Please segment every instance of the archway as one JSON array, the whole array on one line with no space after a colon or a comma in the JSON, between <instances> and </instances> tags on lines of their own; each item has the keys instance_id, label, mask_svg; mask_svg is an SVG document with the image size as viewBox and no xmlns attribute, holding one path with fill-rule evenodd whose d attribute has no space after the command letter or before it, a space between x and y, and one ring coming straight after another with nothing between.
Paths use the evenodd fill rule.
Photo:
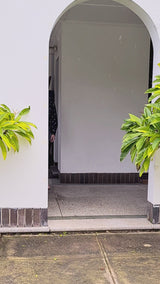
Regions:
<instances>
[{"instance_id":1,"label":"archway","mask_svg":"<svg viewBox=\"0 0 160 284\"><path fill-rule=\"evenodd\" d=\"M63 122L61 124L60 109L58 110L59 116L59 150L59 169L61 173L107 173L136 172L129 162L125 166L119 162L119 152L122 135L120 129L123 119L127 116L129 112L138 114L146 101L143 95L144 91L148 88L149 64L149 51L150 39L144 26L137 16L128 9L121 5L117 4L113 5L114 1L100 1L104 4L95 4L96 1L88 1L84 4L78 5L71 9L62 16L61 20L57 25L51 37L50 49L52 53L50 57L50 75L53 75L55 88L62 94L56 96L63 101L63 110L60 102L57 107L62 109ZM86 141L78 141L78 132L81 137L86 137ZM104 135L101 125L106 126L106 135ZM75 158L79 160L77 168L75 164ZM94 135L98 137L99 142L95 142ZM61 70L57 72L57 68L60 63ZM72 127L74 134L73 138L70 132ZM88 135L88 129L92 132L92 136ZM105 161L104 153L106 153L108 161ZM108 107L109 103L113 106L113 110ZM94 155L100 156L100 158L93 159ZM86 166L88 158L91 165ZM72 42L72 38L76 38L76 43ZM76 138L76 145L71 143ZM105 141L102 145L101 137ZM98 115L96 110L97 106L99 110ZM71 114L75 113L74 120ZM84 115L80 113L83 108ZM69 166L68 160L73 164ZM57 78L60 78L61 82L58 82ZM112 119L113 111L115 117ZM73 24L76 28L73 31ZM64 129L60 129L62 124ZM113 165L113 161L118 166ZM119 132L118 136L114 134ZM74 59L71 58L73 53ZM114 147L114 151L110 149ZM72 156L70 152L74 152ZM79 112L79 105L81 109Z\"/></svg>"},{"instance_id":2,"label":"archway","mask_svg":"<svg viewBox=\"0 0 160 284\"><path fill-rule=\"evenodd\" d=\"M149 60L149 44L150 40L146 30L144 33L135 32L135 27L133 29L129 28L131 37L128 40L128 44L124 44L122 52L118 53L121 47L120 44L123 44L123 40L127 38L124 31L124 25L129 23L124 22L125 20L130 21L129 24L134 24L142 25L141 21L134 14L127 10L130 16L126 18L123 17L123 22L121 22L123 26L117 33L113 27L113 25L116 26L116 22L112 22L112 31L107 29L106 38L109 38L108 45L110 44L110 54L115 52L115 60L111 61L116 64L116 68L112 70L114 72L108 71L112 69L112 63L108 60L112 57L108 56L104 57L105 53L103 49L104 46L100 44L103 37L98 37L98 45L94 37L96 33L94 26L94 31L90 28L84 25L77 23L82 26L79 29L84 31L88 28L88 33L92 38L88 38L89 39L87 43L88 49L86 57L84 58L86 52L85 45L81 45L80 50L72 50L72 46L69 44L69 40L74 36L76 42L78 41L79 33L76 39L77 32L72 33L71 28L71 23L69 23L67 27L63 25L63 32L66 27L67 36L62 37L59 35L60 27L58 21L53 34L51 47L55 48L56 55L54 63L59 57L57 51L62 52L63 62L69 60L69 62L62 66L62 61L60 64L63 70L72 70L69 77L67 71L62 72L63 81L66 73L67 75L65 80L65 84L60 83L61 94L60 101L63 105L63 110L59 102L59 120L60 122L58 138L59 142L59 169L61 173L61 181L67 182L93 182L96 178L99 183L101 178L104 173L110 174L104 178L105 182L111 181L120 183L126 181L135 182L138 175L131 175L134 171L128 163L121 172L121 166L117 167L115 171L111 164L119 163L113 157L115 151L119 146L114 142L120 140L120 136L116 136L115 133L118 133L118 129L120 129L120 124L118 124L118 120L122 121L122 117L125 118L128 112L139 112L139 102L142 107L145 102L144 98L143 100L138 99L140 93L143 93L148 86ZM72 22L73 18L68 19L71 15L70 11L74 9L74 13L81 6L85 6L85 8L91 6L98 7L96 1L77 1L67 9L61 18L61 24L64 20L66 25L67 19L71 20ZM104 6L112 10L113 6L121 10L126 9L121 3L125 1L101 1L102 4L100 5L104 13ZM97 48L101 57L103 53L103 60L100 62L98 68L98 61L95 62L96 68L100 69L92 78L87 75L86 69L89 75L93 69L93 62L96 58L96 54L91 47ZM100 96L102 92L102 88L106 90L105 80L107 80L107 88L109 85L108 92L111 92L110 99L111 99L109 105L114 108L108 108L107 112L111 111L110 116L106 117L106 106L108 99L104 98L104 93ZM138 10L136 5L131 5L130 9L134 10L135 13L141 15L141 19L145 22L146 18L146 14L142 9ZM94 140L94 124L96 131L96 135L102 138L105 142L102 147L102 144L92 143ZM132 89L130 95L131 106L135 105L135 109L129 106L127 99L127 91L137 84L139 89ZM116 118L113 116L113 112L119 110L120 106L118 100L123 101L122 107L123 109L121 115ZM98 127L100 123L104 123L103 128L107 124L106 132L109 131L108 137L104 134L103 130L99 131ZM82 137L87 137L87 141L82 141L76 145L70 142L78 141L78 134ZM144 55L141 66L143 70L140 70L140 64L136 72L136 64L142 59L139 57L139 53ZM135 43L132 55L135 58L129 63L130 54L126 55L128 51L131 51L131 47ZM108 62L109 67L106 73L110 76L106 78L101 78L105 71L102 66L107 66L107 62ZM93 88L88 88L86 94L82 85L89 86L94 85L95 92L94 94ZM128 173L128 168L129 166L129 179L126 178L122 179L122 172ZM117 91L118 85L115 84L116 83L120 75L122 84ZM109 150L107 154L105 154L105 144L108 149L112 143L113 151ZM75 108L78 104L83 110L83 120L80 114L79 108ZM97 99L96 92L99 93L100 104L97 104ZM106 164L103 159L104 153L107 157L108 163ZM116 43L119 43L119 48L111 51L112 48L116 46ZM100 159L92 159L94 154L100 156ZM78 64L82 66L76 74L76 68ZM129 79L134 77L134 81L130 80L130 85L126 87ZM152 35L153 44L154 46L155 36L154 31ZM98 116L95 115L98 109L100 116L100 120L98 120ZM150 25L151 21L147 21L148 28L152 29ZM84 66L82 63L89 59L88 64ZM116 95L117 93L121 93L120 97L117 100ZM100 29L97 27L97 35L100 35ZM90 103L92 100L92 107L95 106L91 111L90 107ZM120 70L122 70L122 65L125 70L124 75ZM134 92L138 94L136 98L133 99ZM144 45L139 45L140 41L140 37L142 41ZM79 163L79 167L77 167L77 162L74 164L75 159ZM78 53L81 50L85 50L83 54ZM74 134L72 137L70 130L73 130ZM73 90L68 85L72 83ZM62 47L64 43L66 44L64 50ZM130 66L132 65L134 71L132 72ZM118 69L119 66L121 66L117 74L115 74ZM113 107L117 102L117 109ZM92 130L88 136L88 129ZM146 51L144 52L145 46L148 46ZM114 41L112 41L114 33L115 37ZM97 81L97 74L101 75L99 77ZM126 107L127 109L126 115L124 115ZM75 57L72 57L72 53L74 54L75 51ZM92 93L93 97L86 95L91 94ZM73 35L69 38L70 32ZM77 96L70 96L74 93ZM92 121L87 125L88 120ZM87 34L85 34L85 40L87 38ZM77 58L76 66L75 66L74 64ZM102 73L98 72L102 68ZM80 88L80 93L76 90ZM72 156L67 154L72 152ZM114 4L112 3L119 3L121 5ZM65 54L66 50L70 51ZM113 83L115 90L112 88ZM83 5L75 5L84 3ZM130 6L130 2L129 4L124 6ZM90 41L92 45L88 45ZM104 61L105 57L108 61ZM54 64L54 72L55 70L55 62ZM109 80L115 76L113 80ZM74 116L74 124L72 124ZM115 126L114 124L114 120L116 120ZM118 150L116 155L118 158ZM88 156L88 152L90 152L90 156ZM121 11L121 16L124 15ZM110 22L107 22L108 27ZM140 81L143 82L143 87ZM84 130L84 125L87 126ZM117 19L121 21L122 18ZM124 95L124 88L126 92ZM63 119L61 116L63 112ZM97 120L99 123L95 124ZM81 42L83 43L84 37ZM113 96L115 99L112 101ZM138 51L136 50L138 45ZM134 49L137 51L134 53ZM85 80L86 76L88 80ZM86 96L83 96L84 92ZM123 92L124 96L121 96ZM104 105L105 109L102 109ZM112 124L112 127L108 127ZM112 14L109 13L108 16ZM61 46L61 41L63 42ZM78 17L79 13L77 13ZM73 114L73 116L69 115Z\"/></svg>"}]
</instances>

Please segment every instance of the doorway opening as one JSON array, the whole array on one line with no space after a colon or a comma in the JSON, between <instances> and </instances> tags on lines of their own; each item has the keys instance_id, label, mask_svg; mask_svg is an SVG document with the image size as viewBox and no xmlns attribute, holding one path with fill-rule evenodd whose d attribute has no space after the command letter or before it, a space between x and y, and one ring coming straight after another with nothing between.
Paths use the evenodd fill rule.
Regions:
<instances>
[{"instance_id":1,"label":"doorway opening","mask_svg":"<svg viewBox=\"0 0 160 284\"><path fill-rule=\"evenodd\" d=\"M128 159L124 163L120 163L119 159L121 142L123 134L120 130L121 125L130 112L139 115L147 99L144 93L152 79L153 50L149 33L139 17L126 7L114 1L108 0L94 0L81 3L68 10L60 19L52 32L50 39L50 72L54 79L54 86L56 93L58 120L58 132L56 136L56 145L54 151L54 158L58 165L60 184L55 186L54 193L50 193L56 203L61 218L63 214L62 201L70 199L70 203L65 207L72 207L73 196L70 184L65 186L65 194L62 188L66 183L97 184L119 183L119 184L140 182L135 168ZM77 195L77 203L81 198L84 200L83 213L84 218L84 208L88 207L88 217L116 215L116 209L97 214L96 206L94 215L89 208L90 193L94 193L95 205L100 195L100 191L105 191L116 200L118 192L112 188L104 185L98 187L89 185L84 192L88 193L87 198L82 192L82 186L76 185L77 192L81 195ZM143 208L143 212L138 209L130 214L132 205L136 203L134 187L132 200L132 190L125 193L124 186L120 190L122 199L129 193L130 199L125 211L126 216L136 216L146 217L147 191L147 185L137 186L137 198ZM66 218L75 217L75 213L66 213ZM117 212L117 216L122 216L123 206L121 206L122 211ZM49 218L58 218L57 214L53 217L49 214ZM67 188L70 188L67 195ZM78 219L81 216L77 214Z\"/></svg>"},{"instance_id":2,"label":"doorway opening","mask_svg":"<svg viewBox=\"0 0 160 284\"><path fill-rule=\"evenodd\" d=\"M59 112L58 114L59 107L58 109L59 88L59 56L56 56L57 47L55 46L50 46L49 49L49 89L48 93L49 95L48 99L49 103L49 128L48 130L49 134L48 155L48 169L49 167L48 173L49 179L53 179L57 180L59 178L58 163L58 117ZM54 135L54 138L51 137Z\"/></svg>"}]
</instances>

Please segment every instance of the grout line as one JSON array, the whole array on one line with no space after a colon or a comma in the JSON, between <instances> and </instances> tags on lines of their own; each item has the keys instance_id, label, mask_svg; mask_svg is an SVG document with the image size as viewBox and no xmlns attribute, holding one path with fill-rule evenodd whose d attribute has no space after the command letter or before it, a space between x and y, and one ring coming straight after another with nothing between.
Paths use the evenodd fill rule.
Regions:
<instances>
[{"instance_id":1,"label":"grout line","mask_svg":"<svg viewBox=\"0 0 160 284\"><path fill-rule=\"evenodd\" d=\"M106 266L107 270L108 271L109 271L111 279L112 279L112 283L110 284L118 284L118 282L115 274L111 266L108 258L105 252L104 248L102 244L99 240L96 232L96 240L100 250L101 254L103 258L103 260Z\"/></svg>"},{"instance_id":2,"label":"grout line","mask_svg":"<svg viewBox=\"0 0 160 284\"><path fill-rule=\"evenodd\" d=\"M72 216L61 216L63 217L57 216L50 216L49 215L48 220L71 220L75 219L79 220L88 219L93 219L97 220L102 219L147 219L147 215L84 215L86 216L82 215L74 215ZM59 202L56 199L57 203Z\"/></svg>"},{"instance_id":3,"label":"grout line","mask_svg":"<svg viewBox=\"0 0 160 284\"><path fill-rule=\"evenodd\" d=\"M60 207L60 206L56 192L55 193L55 199L57 203L61 216L62 219L63 217L62 211ZM49 219L51 217L48 217L48 221Z\"/></svg>"}]
</instances>

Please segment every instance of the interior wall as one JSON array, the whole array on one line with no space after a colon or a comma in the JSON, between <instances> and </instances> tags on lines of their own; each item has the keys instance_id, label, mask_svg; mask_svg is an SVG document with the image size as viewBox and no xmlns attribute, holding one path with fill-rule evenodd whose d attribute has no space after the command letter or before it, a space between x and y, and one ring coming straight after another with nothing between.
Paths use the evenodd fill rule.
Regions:
<instances>
[{"instance_id":1,"label":"interior wall","mask_svg":"<svg viewBox=\"0 0 160 284\"><path fill-rule=\"evenodd\" d=\"M88 172L104 172L108 173L117 172L135 172L136 170L129 158L120 164L120 150L123 133L120 129L124 119L128 117L128 113L140 114L147 99L144 93L148 87L149 53L150 38L146 28L142 25L111 24L81 23L65 21L62 26L61 95L61 173Z\"/></svg>"}]
</instances>

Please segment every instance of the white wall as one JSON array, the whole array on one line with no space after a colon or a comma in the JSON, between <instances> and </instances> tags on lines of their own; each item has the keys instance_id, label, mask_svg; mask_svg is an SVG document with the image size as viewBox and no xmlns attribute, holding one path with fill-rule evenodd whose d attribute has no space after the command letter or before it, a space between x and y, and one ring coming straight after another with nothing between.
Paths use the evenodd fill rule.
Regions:
<instances>
[{"instance_id":1,"label":"white wall","mask_svg":"<svg viewBox=\"0 0 160 284\"><path fill-rule=\"evenodd\" d=\"M50 0L17 0L13 1L9 0L1 1L0 18L0 32L1 36L0 55L0 90L1 102L6 104L15 109L20 109L28 105L31 105L31 111L27 119L34 122L38 127L38 131L36 131L36 137L32 147L25 146L21 148L20 153L15 155L10 154L5 162L0 157L0 179L1 183L0 190L0 207L38 207L47 208L48 189L47 185L48 181L48 164L47 160L48 156L47 150L48 140L47 128L48 112L48 105L47 101L48 95L48 53L49 37L56 20L69 4L73 5L81 2L80 0L76 1L68 0L60 0L56 1ZM157 74L156 65L159 60L159 38L156 32L156 27L160 35L160 25L159 10L160 4L159 0L154 0L154 4L149 0L137 0L133 1L127 0L122 0L121 3L124 3L137 12L144 20L152 31L155 37L156 58L154 68ZM145 12L141 9L135 7L134 2L138 4L145 9L155 24L154 26Z\"/></svg>"},{"instance_id":2,"label":"white wall","mask_svg":"<svg viewBox=\"0 0 160 284\"><path fill-rule=\"evenodd\" d=\"M120 129L124 119L128 117L128 113L140 114L147 99L144 93L148 87L149 55L150 39L146 28L142 25L110 24L79 23L75 22L64 22L62 26L62 55L61 94L61 172L120 172L136 172L135 166L131 163L129 158L120 164L120 150L123 133Z\"/></svg>"},{"instance_id":3,"label":"white wall","mask_svg":"<svg viewBox=\"0 0 160 284\"><path fill-rule=\"evenodd\" d=\"M8 104L12 108L18 110L29 105L31 106L31 111L26 119L33 122L37 125L38 129L35 133L35 139L32 146L26 145L21 147L19 154L9 154L7 160L3 161L1 153L0 154L0 207L25 208L33 207L34 208L46 208L48 205L48 115L48 64L49 42L50 35L54 24L57 18L69 3L71 1L63 0L59 1L47 0L23 0L16 0L14 1L6 0L1 2L0 17L0 32L1 36L0 53L0 103Z\"/></svg>"}]
</instances>

